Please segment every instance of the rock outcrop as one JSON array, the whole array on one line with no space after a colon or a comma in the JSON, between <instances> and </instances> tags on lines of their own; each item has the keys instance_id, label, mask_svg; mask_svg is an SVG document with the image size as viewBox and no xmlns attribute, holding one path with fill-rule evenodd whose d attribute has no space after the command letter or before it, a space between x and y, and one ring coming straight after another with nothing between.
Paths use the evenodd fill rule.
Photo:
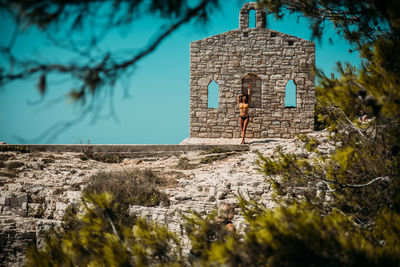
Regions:
<instances>
[{"instance_id":1,"label":"rock outcrop","mask_svg":"<svg viewBox=\"0 0 400 267\"><path fill-rule=\"evenodd\" d=\"M34 152L30 153L14 152L0 152L0 265L19 266L24 262L26 248L31 245L42 246L44 234L47 230L60 224L65 211L69 205L80 201L82 191L91 175L99 171L118 171L136 168L143 169L150 169L157 172L163 177L170 180L161 190L169 195L170 205L154 207L130 206L130 212L168 225L171 230L180 231L181 218L178 211L196 210L201 213L206 213L218 206L220 202L236 203L237 199L236 195L240 192L259 199L272 208L274 204L271 200L272 189L263 176L256 168L257 151L266 156L272 155L279 145L285 152L304 153L302 142L296 138L291 140L279 139L258 140L250 142L250 151L234 152L208 151L209 152L193 151L184 152L179 156L171 156L154 158L126 159L119 163L106 163L87 159L77 152ZM242 229L244 225L243 218L237 215L234 222L238 229ZM328 152L333 148L326 142L322 142L319 148ZM208 140L192 139L184 142L204 143ZM320 138L326 138L326 133L313 133Z\"/></svg>"}]
</instances>

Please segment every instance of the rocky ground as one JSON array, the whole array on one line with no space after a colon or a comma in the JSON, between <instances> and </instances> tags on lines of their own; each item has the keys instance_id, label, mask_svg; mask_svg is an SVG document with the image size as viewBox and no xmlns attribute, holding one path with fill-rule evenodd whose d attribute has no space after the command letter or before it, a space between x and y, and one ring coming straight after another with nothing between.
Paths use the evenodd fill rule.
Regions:
<instances>
[{"instance_id":1,"label":"rocky ground","mask_svg":"<svg viewBox=\"0 0 400 267\"><path fill-rule=\"evenodd\" d=\"M114 171L127 170L135 168L153 170L170 181L161 190L168 194L170 199L170 205L154 207L130 206L130 212L168 225L172 231L180 231L180 223L181 219L177 211L183 211L193 209L199 212L207 212L218 206L220 202L235 203L239 192L259 199L273 208L271 197L272 189L263 176L258 172L256 163L258 151L265 156L272 155L278 146L282 147L283 152L304 153L303 143L298 139L289 139L250 140L250 151L221 153L217 151L201 152L195 151L176 156L160 158L125 159L120 163L106 163L87 159L80 153L59 153L37 152L30 153L12 152L0 152L0 264L6 266L18 266L23 265L25 250L28 245L35 244L40 247L43 242L43 235L49 228L59 225L66 209L70 204L79 202L81 195L81 191L85 186L89 176L99 171ZM333 147L326 142L327 134L323 132L309 134L322 140L319 150L331 151ZM242 229L245 225L241 216L236 216L234 222L238 229ZM187 139L183 143L188 144L192 143L201 144L208 140ZM222 140L213 140L217 144L221 144ZM227 140L222 143L232 142L232 140Z\"/></svg>"}]
</instances>

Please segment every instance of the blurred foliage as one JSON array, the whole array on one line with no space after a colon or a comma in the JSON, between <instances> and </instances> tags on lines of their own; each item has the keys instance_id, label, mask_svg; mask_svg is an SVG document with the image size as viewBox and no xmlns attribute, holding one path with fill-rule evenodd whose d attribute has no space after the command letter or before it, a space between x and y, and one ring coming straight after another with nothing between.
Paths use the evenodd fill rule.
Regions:
<instances>
[{"instance_id":1,"label":"blurred foliage","mask_svg":"<svg viewBox=\"0 0 400 267\"><path fill-rule=\"evenodd\" d=\"M307 200L320 209L321 214L327 214L335 208L352 217L357 223L364 224L374 223L376 217L386 208L400 213L400 33L400 1L366 1L356 0L334 1L329 0L305 1L284 1L266 0L259 3L264 6L272 13L279 17L284 15L284 11L301 14L311 19L311 26L314 30L314 37L323 36L323 29L329 20L333 24L337 32L349 40L362 57L362 65L358 68L348 63L337 63L338 78L333 73L329 77L320 70L315 71L320 84L316 88L317 99L315 109L317 116L317 127L326 128L330 133L330 142L336 147L336 151L326 154L318 150L319 141L305 137L300 137L308 153L299 155L279 151L272 157L268 158L260 155L259 164L261 170L273 184L278 199L290 203L299 199ZM367 120L361 120L364 113Z\"/></svg>"},{"instance_id":2,"label":"blurred foliage","mask_svg":"<svg viewBox=\"0 0 400 267\"><path fill-rule=\"evenodd\" d=\"M196 213L184 216L186 222L184 226L192 245L190 260L183 258L179 238L165 227L140 219L136 219L133 228L128 228L118 223L115 214L117 210L114 206L111 195L105 193L98 195L86 195L77 209L69 215L78 227L61 230L54 230L49 234L43 249L32 248L28 251L27 266L86 266L90 265L103 266L361 266L397 266L400 259L400 216L386 209L378 216L375 224L365 228L360 228L347 216L337 210L333 210L329 215L321 216L319 211L306 202L292 204L286 207L280 206L271 211L257 201L249 200L239 197L239 205L248 225L247 229L241 234L229 231L215 220L215 211L204 217Z\"/></svg>"},{"instance_id":3,"label":"blurred foliage","mask_svg":"<svg viewBox=\"0 0 400 267\"><path fill-rule=\"evenodd\" d=\"M26 79L33 77L38 79L37 88L42 96L48 91L48 76L57 73L74 79L79 82L77 88L71 88L68 95L73 100L84 100L90 96L98 95L98 91L103 88L112 86L141 59L152 52L163 40L182 25L189 22L197 22L206 23L211 13L218 5L218 0L205 0L196 2L197 6L187 0L172 0L164 1L156 0L146 1L142 0L122 1L97 1L93 0L81 1L67 0L50 2L45 0L30 1L22 0L0 2L0 12L9 15L13 20L16 29L9 43L2 44L1 49L5 60L10 66L2 65L0 71L0 86L12 81ZM100 47L100 43L110 30L130 26L144 15L152 15L164 18L166 22L154 35L148 44L126 56L122 59L118 52L105 51ZM77 60L66 63L66 59L61 59L57 62L50 63L48 59L38 57L33 60L29 58L22 59L12 51L18 36L24 34L27 29L35 27L47 34L48 39L56 46L73 53L77 56Z\"/></svg>"},{"instance_id":4,"label":"blurred foliage","mask_svg":"<svg viewBox=\"0 0 400 267\"><path fill-rule=\"evenodd\" d=\"M70 213L71 219L77 227L70 229L64 230L57 229L52 231L47 238L43 249L30 248L27 255L27 266L182 266L182 259L179 240L176 235L168 231L166 227L147 222L142 219L135 219L133 229L120 224L115 213L118 209L109 193L97 194L87 194L82 200L79 213Z\"/></svg>"},{"instance_id":5,"label":"blurred foliage","mask_svg":"<svg viewBox=\"0 0 400 267\"><path fill-rule=\"evenodd\" d=\"M214 242L207 252L208 262L203 266L364 266L397 266L400 259L400 229L399 225L400 216L388 210L384 211L374 226L367 229L360 228L347 216L334 209L329 215L321 216L319 210L314 209L312 205L294 203L286 207L280 206L271 211L256 201L239 198L239 204L248 224L248 228L240 238L230 235L226 236L224 242ZM390 224L390 227L385 227L385 224Z\"/></svg>"},{"instance_id":6,"label":"blurred foliage","mask_svg":"<svg viewBox=\"0 0 400 267\"><path fill-rule=\"evenodd\" d=\"M400 26L399 22L400 12L400 2L396 0L377 1L373 0L343 0L339 1L333 0L290 0L286 1L276 0L258 0L259 6L266 8L269 13L274 15L276 18L281 19L288 13L295 14L309 19L313 37L320 38L325 32L330 23L334 26L338 34L344 36L350 43L355 44L358 48L365 44L369 44L384 36L388 37L391 39L399 35Z\"/></svg>"},{"instance_id":7,"label":"blurred foliage","mask_svg":"<svg viewBox=\"0 0 400 267\"><path fill-rule=\"evenodd\" d=\"M232 238L234 241L238 241L238 235L234 232L230 231L225 225L217 220L217 211L215 210L204 216L195 212L191 212L190 215L182 215L184 219L184 229L191 242L191 247L189 255L189 261L191 265L208 266L212 260L211 259L213 247L218 244L222 245L227 242Z\"/></svg>"}]
</instances>

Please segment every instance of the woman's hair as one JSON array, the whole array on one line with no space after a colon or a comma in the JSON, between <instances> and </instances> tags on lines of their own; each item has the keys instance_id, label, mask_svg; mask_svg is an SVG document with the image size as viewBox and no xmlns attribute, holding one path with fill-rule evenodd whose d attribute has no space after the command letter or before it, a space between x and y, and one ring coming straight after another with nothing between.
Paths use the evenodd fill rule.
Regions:
<instances>
[{"instance_id":1,"label":"woman's hair","mask_svg":"<svg viewBox=\"0 0 400 267\"><path fill-rule=\"evenodd\" d=\"M248 103L248 100L249 98L247 94L244 94L242 95L240 100L242 101L243 97L246 97L246 99L245 103Z\"/></svg>"},{"instance_id":2,"label":"woman's hair","mask_svg":"<svg viewBox=\"0 0 400 267\"><path fill-rule=\"evenodd\" d=\"M227 220L232 218L234 214L234 206L231 204L223 204L218 208L217 217L220 219Z\"/></svg>"}]
</instances>

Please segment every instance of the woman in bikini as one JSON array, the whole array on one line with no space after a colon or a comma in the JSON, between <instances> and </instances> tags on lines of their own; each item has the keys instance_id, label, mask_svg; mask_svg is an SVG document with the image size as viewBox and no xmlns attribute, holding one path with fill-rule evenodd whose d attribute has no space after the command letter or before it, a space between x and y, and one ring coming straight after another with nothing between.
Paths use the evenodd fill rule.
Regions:
<instances>
[{"instance_id":1,"label":"woman in bikini","mask_svg":"<svg viewBox=\"0 0 400 267\"><path fill-rule=\"evenodd\" d=\"M250 83L248 86L248 94L246 95L240 94L238 97L238 104L240 113L239 118L239 120L241 128L241 135L242 139L241 144L245 144L245 137L246 131L249 121L249 114L250 94Z\"/></svg>"}]
</instances>

